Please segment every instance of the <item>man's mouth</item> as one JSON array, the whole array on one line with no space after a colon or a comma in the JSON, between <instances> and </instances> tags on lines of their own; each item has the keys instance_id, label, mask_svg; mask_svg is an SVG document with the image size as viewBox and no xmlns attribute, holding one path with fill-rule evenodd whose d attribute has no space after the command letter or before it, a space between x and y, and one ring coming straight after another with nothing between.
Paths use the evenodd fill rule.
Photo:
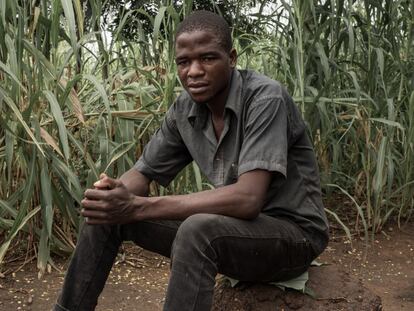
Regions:
<instances>
[{"instance_id":1,"label":"man's mouth","mask_svg":"<svg viewBox=\"0 0 414 311\"><path fill-rule=\"evenodd\" d=\"M193 94L198 94L202 93L206 91L208 87L208 84L206 83L189 83L187 86L188 90Z\"/></svg>"}]
</instances>

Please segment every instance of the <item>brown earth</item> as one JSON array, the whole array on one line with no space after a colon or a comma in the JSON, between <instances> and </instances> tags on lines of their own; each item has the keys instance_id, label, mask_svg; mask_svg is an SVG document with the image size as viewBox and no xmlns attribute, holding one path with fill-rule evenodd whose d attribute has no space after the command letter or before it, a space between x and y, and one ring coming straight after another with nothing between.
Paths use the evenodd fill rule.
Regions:
<instances>
[{"instance_id":1,"label":"brown earth","mask_svg":"<svg viewBox=\"0 0 414 311\"><path fill-rule=\"evenodd\" d=\"M341 267L337 265L323 265L319 267L311 267L309 270L309 280L306 286L311 290L312 296L306 295L294 290L283 290L277 287L266 284L250 284L243 288L232 288L228 285L220 286L215 290L215 302L213 311L252 311L256 310L265 311L273 311L277 310L292 311L294 310L303 311L315 310L320 311L343 310L374 311L382 311L381 298L363 285L361 281L350 275Z\"/></svg>"},{"instance_id":2,"label":"brown earth","mask_svg":"<svg viewBox=\"0 0 414 311\"><path fill-rule=\"evenodd\" d=\"M316 300L323 301L324 309L312 307L312 299L299 293L290 293L290 298L276 294L271 302L265 294L266 290L275 293L274 289L264 285L260 285L253 288L235 288L230 296L233 301L234 310L246 311L251 310L358 310L362 310L360 307L369 302L364 292L371 292L381 297L384 311L414 311L414 223L410 223L399 229L395 226L390 226L376 236L374 242L367 244L360 238L355 237L352 244L344 237L341 231L333 230L330 245L317 261L325 264L326 273L319 279L310 271L310 287L323 282L327 291L316 292ZM135 246L127 244L118 258L99 301L98 311L112 311L132 310L153 311L162 309L165 289L168 281L169 269L168 259L142 250ZM61 271L53 269L39 281L35 262L27 263L22 267L23 262L19 259L9 262L2 268L0 276L0 310L28 310L39 311L50 310L61 286L66 265L66 260L56 259L56 265ZM223 306L229 303L224 296L220 296L223 288L220 282L216 291L215 310L224 310ZM347 293L355 290L358 304L352 304ZM284 309L276 304L279 298L285 302L289 308ZM258 306L258 301L263 304Z\"/></svg>"}]
</instances>

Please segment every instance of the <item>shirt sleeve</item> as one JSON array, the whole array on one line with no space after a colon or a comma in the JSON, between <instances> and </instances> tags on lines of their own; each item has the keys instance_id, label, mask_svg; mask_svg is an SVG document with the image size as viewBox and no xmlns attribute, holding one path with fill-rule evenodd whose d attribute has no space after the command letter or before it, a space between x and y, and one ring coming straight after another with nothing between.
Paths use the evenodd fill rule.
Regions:
<instances>
[{"instance_id":1,"label":"shirt sleeve","mask_svg":"<svg viewBox=\"0 0 414 311\"><path fill-rule=\"evenodd\" d=\"M273 172L280 172L286 179L288 146L288 118L285 104L281 98L261 98L260 100L252 102L249 107L245 118L244 133L244 137L239 157L238 176L248 171L259 169L267 170Z\"/></svg>"},{"instance_id":2,"label":"shirt sleeve","mask_svg":"<svg viewBox=\"0 0 414 311\"><path fill-rule=\"evenodd\" d=\"M145 147L143 153L135 165L136 169L149 178L156 181L166 187L171 181L186 165L192 161L192 157L189 153L187 148L184 143L178 130L174 113L174 105L172 105L168 111L159 129L155 133Z\"/></svg>"}]
</instances>

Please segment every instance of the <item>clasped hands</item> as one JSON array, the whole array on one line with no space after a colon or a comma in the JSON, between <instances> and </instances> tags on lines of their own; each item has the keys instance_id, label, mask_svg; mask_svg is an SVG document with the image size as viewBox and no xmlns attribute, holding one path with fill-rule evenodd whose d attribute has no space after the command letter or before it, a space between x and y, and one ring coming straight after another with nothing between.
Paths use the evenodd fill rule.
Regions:
<instances>
[{"instance_id":1,"label":"clasped hands","mask_svg":"<svg viewBox=\"0 0 414 311\"><path fill-rule=\"evenodd\" d=\"M84 198L81 202L82 208L81 215L86 218L86 223L98 225L105 224L123 224L133 221L136 210L133 205L134 200L136 196L128 190L121 180L117 179L113 179L102 173L99 180L94 183L94 189L87 189L84 193Z\"/></svg>"}]
</instances>

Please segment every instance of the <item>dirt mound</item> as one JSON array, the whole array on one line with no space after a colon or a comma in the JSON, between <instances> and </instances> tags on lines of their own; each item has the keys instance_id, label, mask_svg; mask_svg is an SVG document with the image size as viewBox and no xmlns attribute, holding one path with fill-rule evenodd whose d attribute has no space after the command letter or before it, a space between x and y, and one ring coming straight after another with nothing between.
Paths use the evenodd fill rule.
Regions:
<instances>
[{"instance_id":1,"label":"dirt mound","mask_svg":"<svg viewBox=\"0 0 414 311\"><path fill-rule=\"evenodd\" d=\"M279 310L288 311L292 310L307 311L340 311L338 310L378 311L382 310L381 301L380 297L364 287L361 281L355 278L345 271L339 266L329 266L314 267L310 268L308 286L314 294L314 298L293 290L284 291L275 286L259 284L243 284L235 288L231 288L229 284L224 282L219 285L215 291L213 311L272 311Z\"/></svg>"}]
</instances>

